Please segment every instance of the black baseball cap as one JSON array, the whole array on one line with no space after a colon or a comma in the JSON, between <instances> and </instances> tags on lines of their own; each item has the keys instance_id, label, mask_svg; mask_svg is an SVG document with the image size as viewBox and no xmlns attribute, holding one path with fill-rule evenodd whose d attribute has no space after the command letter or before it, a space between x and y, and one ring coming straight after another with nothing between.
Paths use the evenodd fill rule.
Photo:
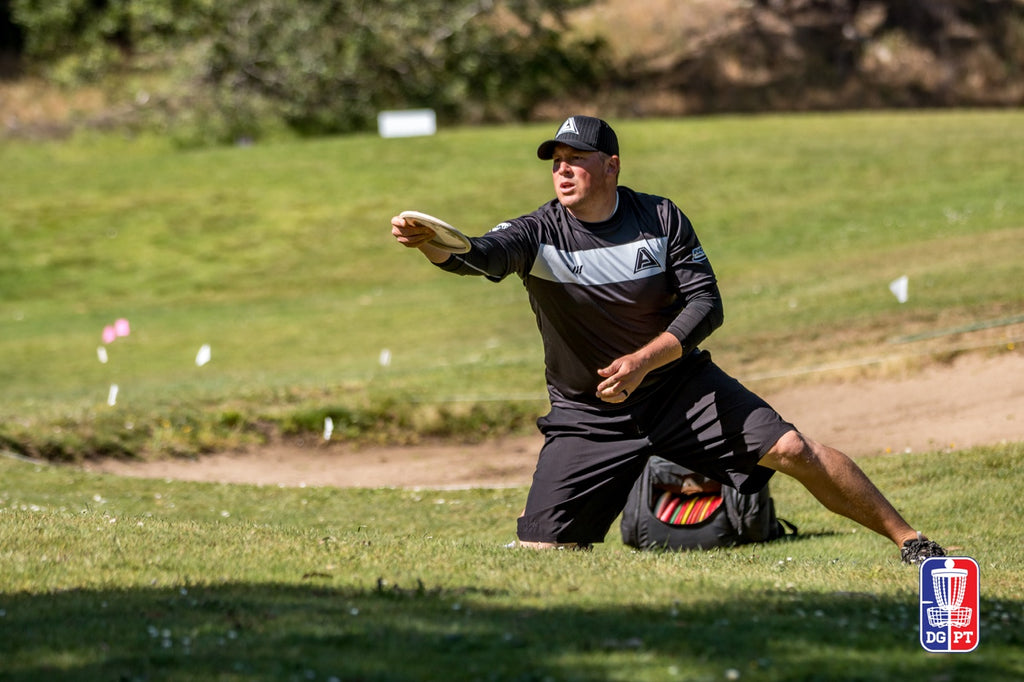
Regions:
<instances>
[{"instance_id":1,"label":"black baseball cap","mask_svg":"<svg viewBox=\"0 0 1024 682\"><path fill-rule=\"evenodd\" d=\"M546 141L540 145L537 151L538 158L545 160L553 159L553 151L558 144L564 144L579 150L604 152L609 155L618 155L619 151L617 137L614 131L608 123L598 118L577 115L569 118L561 125L554 138Z\"/></svg>"}]
</instances>

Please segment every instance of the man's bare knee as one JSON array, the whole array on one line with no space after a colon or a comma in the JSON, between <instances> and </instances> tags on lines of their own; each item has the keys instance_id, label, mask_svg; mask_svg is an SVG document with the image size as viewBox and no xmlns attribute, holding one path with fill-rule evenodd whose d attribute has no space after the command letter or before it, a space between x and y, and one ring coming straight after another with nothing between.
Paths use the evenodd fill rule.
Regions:
<instances>
[{"instance_id":1,"label":"man's bare knee","mask_svg":"<svg viewBox=\"0 0 1024 682\"><path fill-rule=\"evenodd\" d=\"M811 443L801 434L794 429L781 436L758 463L762 465L784 473L788 473L799 467L806 465L812 452Z\"/></svg>"}]
</instances>

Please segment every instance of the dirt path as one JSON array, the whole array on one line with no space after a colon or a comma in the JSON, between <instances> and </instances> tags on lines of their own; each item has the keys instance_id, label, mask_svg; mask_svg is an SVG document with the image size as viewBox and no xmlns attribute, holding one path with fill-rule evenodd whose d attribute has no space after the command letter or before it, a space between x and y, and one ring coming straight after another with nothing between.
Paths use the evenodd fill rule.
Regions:
<instances>
[{"instance_id":1,"label":"dirt path","mask_svg":"<svg viewBox=\"0 0 1024 682\"><path fill-rule=\"evenodd\" d=\"M1024 353L1010 352L995 357L965 356L948 365L935 365L906 377L819 382L775 392L757 390L805 433L857 457L896 452L945 450L1024 439ZM446 444L406 447L353 449L338 445L303 448L271 447L249 453L208 456L196 462L166 461L136 464L113 461L89 464L88 469L138 477L298 486L379 487L432 487L514 486L528 485L541 440L539 435L466 446Z\"/></svg>"}]
</instances>

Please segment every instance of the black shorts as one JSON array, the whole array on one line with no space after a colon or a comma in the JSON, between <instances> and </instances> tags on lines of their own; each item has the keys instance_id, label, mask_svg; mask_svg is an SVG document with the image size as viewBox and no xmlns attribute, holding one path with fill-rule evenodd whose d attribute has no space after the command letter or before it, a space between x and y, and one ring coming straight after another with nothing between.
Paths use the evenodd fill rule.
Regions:
<instances>
[{"instance_id":1,"label":"black shorts","mask_svg":"<svg viewBox=\"0 0 1024 682\"><path fill-rule=\"evenodd\" d=\"M658 455L748 494L762 489L774 472L757 463L792 426L762 399L720 369L705 354L701 362L689 365L686 374L676 379L667 376L653 391L605 411L555 407L537 423L546 440L541 450L523 516L518 521L518 536L521 541L571 543L601 542L625 504L628 494L650 456Z\"/></svg>"}]
</instances>

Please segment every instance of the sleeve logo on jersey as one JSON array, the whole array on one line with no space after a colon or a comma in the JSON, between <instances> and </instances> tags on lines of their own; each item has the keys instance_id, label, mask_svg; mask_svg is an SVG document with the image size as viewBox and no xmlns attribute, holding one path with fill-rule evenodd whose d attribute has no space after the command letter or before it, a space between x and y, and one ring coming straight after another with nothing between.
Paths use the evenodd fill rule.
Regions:
<instances>
[{"instance_id":1,"label":"sleeve logo on jersey","mask_svg":"<svg viewBox=\"0 0 1024 682\"><path fill-rule=\"evenodd\" d=\"M509 229L513 225L509 222L502 222L491 229L490 232L495 232L504 230Z\"/></svg>"},{"instance_id":2,"label":"sleeve logo on jersey","mask_svg":"<svg viewBox=\"0 0 1024 682\"><path fill-rule=\"evenodd\" d=\"M645 247L640 247L637 251L634 269L634 274L646 269L653 268L661 268L661 265L650 251Z\"/></svg>"},{"instance_id":3,"label":"sleeve logo on jersey","mask_svg":"<svg viewBox=\"0 0 1024 682\"><path fill-rule=\"evenodd\" d=\"M707 261L707 257L702 246L697 246L691 253L692 260L695 262L703 262Z\"/></svg>"}]
</instances>

